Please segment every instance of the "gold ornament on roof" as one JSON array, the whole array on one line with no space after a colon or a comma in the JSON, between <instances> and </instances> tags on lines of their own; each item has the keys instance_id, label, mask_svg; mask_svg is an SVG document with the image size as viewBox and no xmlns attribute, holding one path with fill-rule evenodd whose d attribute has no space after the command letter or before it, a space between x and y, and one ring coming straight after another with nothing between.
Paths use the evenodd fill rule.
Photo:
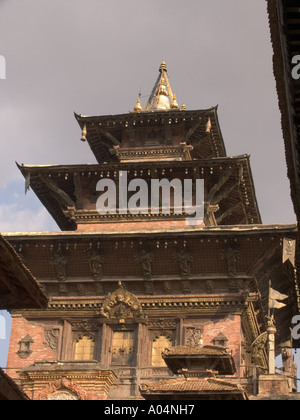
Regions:
<instances>
[{"instance_id":1,"label":"gold ornament on roof","mask_svg":"<svg viewBox=\"0 0 300 420\"><path fill-rule=\"evenodd\" d=\"M86 138L87 132L87 128L85 123L82 131L82 134L81 141L85 142L87 140Z\"/></svg>"},{"instance_id":2,"label":"gold ornament on roof","mask_svg":"<svg viewBox=\"0 0 300 420\"><path fill-rule=\"evenodd\" d=\"M160 71L167 71L167 67L165 61L163 61L160 67Z\"/></svg>"},{"instance_id":3,"label":"gold ornament on roof","mask_svg":"<svg viewBox=\"0 0 300 420\"><path fill-rule=\"evenodd\" d=\"M174 93L172 102L171 107L173 109L178 109L179 107L179 106L176 99L176 95Z\"/></svg>"},{"instance_id":4,"label":"gold ornament on roof","mask_svg":"<svg viewBox=\"0 0 300 420\"><path fill-rule=\"evenodd\" d=\"M163 78L161 78L161 81L159 87L157 91L157 95L163 95L168 96L168 93L166 87L165 82Z\"/></svg>"},{"instance_id":5,"label":"gold ornament on roof","mask_svg":"<svg viewBox=\"0 0 300 420\"><path fill-rule=\"evenodd\" d=\"M139 95L136 106L134 107L134 111L137 112L141 112L143 109L141 105L141 102L140 95Z\"/></svg>"},{"instance_id":6,"label":"gold ornament on roof","mask_svg":"<svg viewBox=\"0 0 300 420\"><path fill-rule=\"evenodd\" d=\"M210 133L211 131L212 126L211 119L209 118L206 125L206 133Z\"/></svg>"},{"instance_id":7,"label":"gold ornament on roof","mask_svg":"<svg viewBox=\"0 0 300 420\"><path fill-rule=\"evenodd\" d=\"M140 94L136 104L133 112L137 113L142 112L153 111L151 112L160 111L168 111L178 109L185 111L187 109L184 103L180 109L177 101L176 96L172 91L169 80L167 72L167 67L165 61L163 61L159 69L160 74L155 84L147 103L146 107L143 110L141 103Z\"/></svg>"}]
</instances>

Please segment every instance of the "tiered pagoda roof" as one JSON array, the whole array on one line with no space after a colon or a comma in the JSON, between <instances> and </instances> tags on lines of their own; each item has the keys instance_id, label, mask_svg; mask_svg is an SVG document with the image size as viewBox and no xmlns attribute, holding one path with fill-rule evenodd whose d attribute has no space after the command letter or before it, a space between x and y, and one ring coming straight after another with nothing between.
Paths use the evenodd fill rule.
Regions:
<instances>
[{"instance_id":1,"label":"tiered pagoda roof","mask_svg":"<svg viewBox=\"0 0 300 420\"><path fill-rule=\"evenodd\" d=\"M18 165L26 181L26 190L31 187L56 221L62 230L84 230L85 224L96 224L98 229L111 228L118 229L117 222L125 222L132 223L150 221L167 229L169 222L182 219L174 214L170 216L149 214L132 216L121 214L100 216L96 209L97 194L96 185L100 178L117 180L120 171L127 171L129 180L139 177L150 183L154 178L204 179L205 187L205 218L204 222L205 226L227 225L262 224L257 202L248 155L227 157L217 113L217 107L204 110L187 110L185 106L179 107L170 86L165 63L160 66L159 77L147 104L143 110L140 100L132 113L112 116L91 116L75 115L82 130L82 140L87 141L98 163L89 165L43 166ZM144 226L140 224L142 231Z\"/></svg>"},{"instance_id":2,"label":"tiered pagoda roof","mask_svg":"<svg viewBox=\"0 0 300 420\"><path fill-rule=\"evenodd\" d=\"M69 263L65 276L73 285L65 283L64 288L89 296L112 292L111 280L116 281L120 278L130 281L137 295L164 294L170 289L169 280L174 279L172 292L180 294L193 293L193 283L184 286L173 260L172 253L180 244L196 252L191 267L190 280L194 276L197 294L200 288L211 293L218 288L217 283L221 283L220 272L227 278L256 280L261 291L264 313L268 310L268 287L270 272L274 278L274 288L290 296L290 304L276 314L276 321L280 322L282 327L278 329L279 342L286 340L292 316L298 312L300 307L299 286L292 264L288 261L282 264L282 245L285 237L295 242L297 234L296 226L263 226L261 220L248 155L227 157L217 115L217 107L205 110L188 111L185 106L179 107L170 86L164 62L160 68L159 77L144 109L139 98L132 112L114 116L91 116L75 115L82 131L82 140L88 142L98 163L87 165L58 165L42 166L20 165L19 168L26 180L26 190L31 187L64 232L52 234L17 235L8 239L18 245L30 241L23 249L28 255L34 270L54 296L60 286L55 273L55 264L40 267L36 261L50 261L55 251L64 249L75 260L73 265ZM110 179L118 183L119 171L128 171L128 181L139 177L149 183L154 178L204 179L205 191L205 218L200 226L187 226L184 215L125 214L101 215L96 210L97 193L96 186L99 179ZM87 252L87 242L90 249L106 251L101 285L89 284L88 264L74 255L80 251ZM151 282L143 282L142 268L132 264L135 255L144 245L150 254L155 252ZM123 248L124 252L118 253L119 263L117 267L114 261L115 250ZM242 293L243 287L233 281L232 290ZM78 287L78 282L86 275L86 285ZM29 246L32 242L42 244L40 249ZM32 252L43 252L38 258L33 256ZM200 278L204 278L208 282L196 283ZM228 288L228 280L220 288Z\"/></svg>"}]
</instances>

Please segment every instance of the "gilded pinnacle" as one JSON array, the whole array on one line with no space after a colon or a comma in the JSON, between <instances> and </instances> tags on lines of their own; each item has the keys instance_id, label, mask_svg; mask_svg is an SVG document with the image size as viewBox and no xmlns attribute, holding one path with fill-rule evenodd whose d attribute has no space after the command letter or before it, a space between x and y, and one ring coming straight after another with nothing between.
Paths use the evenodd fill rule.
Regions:
<instances>
[{"instance_id":1,"label":"gilded pinnacle","mask_svg":"<svg viewBox=\"0 0 300 420\"><path fill-rule=\"evenodd\" d=\"M159 68L160 74L153 88L150 96L144 109L141 104L140 95L133 111L137 113L142 112L153 111L151 112L159 111L182 110L186 110L185 103L180 110L180 108L177 102L176 95L172 91L167 73L167 67L165 61L163 61Z\"/></svg>"}]
</instances>

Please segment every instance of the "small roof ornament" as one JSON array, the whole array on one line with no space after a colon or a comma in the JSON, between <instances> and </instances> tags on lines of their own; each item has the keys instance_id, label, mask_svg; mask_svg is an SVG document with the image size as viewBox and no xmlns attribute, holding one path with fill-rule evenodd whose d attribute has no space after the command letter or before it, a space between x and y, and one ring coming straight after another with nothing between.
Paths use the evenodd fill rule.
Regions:
<instances>
[{"instance_id":1,"label":"small roof ornament","mask_svg":"<svg viewBox=\"0 0 300 420\"><path fill-rule=\"evenodd\" d=\"M176 95L174 93L172 102L171 107L173 109L178 109L179 107L179 106L176 99Z\"/></svg>"},{"instance_id":2,"label":"small roof ornament","mask_svg":"<svg viewBox=\"0 0 300 420\"><path fill-rule=\"evenodd\" d=\"M88 140L86 138L87 134L87 127L85 123L83 127L81 141L84 142Z\"/></svg>"},{"instance_id":3,"label":"small roof ornament","mask_svg":"<svg viewBox=\"0 0 300 420\"><path fill-rule=\"evenodd\" d=\"M143 109L141 103L141 98L140 100L141 94L139 94L139 95L136 106L135 105L134 110L135 112L139 112L143 111Z\"/></svg>"}]
</instances>

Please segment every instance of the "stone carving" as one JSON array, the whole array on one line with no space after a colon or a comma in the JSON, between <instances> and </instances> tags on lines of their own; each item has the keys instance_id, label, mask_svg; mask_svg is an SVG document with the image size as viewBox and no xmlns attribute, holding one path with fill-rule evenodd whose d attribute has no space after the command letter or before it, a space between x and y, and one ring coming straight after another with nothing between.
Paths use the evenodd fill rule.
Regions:
<instances>
[{"instance_id":1,"label":"stone carving","mask_svg":"<svg viewBox=\"0 0 300 420\"><path fill-rule=\"evenodd\" d=\"M154 259L153 253L147 248L143 248L143 249L136 253L135 255L135 259L137 263L141 263L142 266L144 279L150 280L152 276L152 268L151 264L153 263Z\"/></svg>"},{"instance_id":2,"label":"stone carving","mask_svg":"<svg viewBox=\"0 0 300 420\"><path fill-rule=\"evenodd\" d=\"M99 251L93 250L88 250L87 253L87 258L86 260L89 265L90 270L92 274L95 279L102 279L103 277L103 269L104 257Z\"/></svg>"},{"instance_id":3,"label":"stone carving","mask_svg":"<svg viewBox=\"0 0 300 420\"><path fill-rule=\"evenodd\" d=\"M139 318L143 318L142 309L141 305L137 298L131 293L127 291L124 287L120 281L119 284L119 288L104 300L102 307L100 311L100 315L104 318L111 319L118 319L121 324L127 319Z\"/></svg>"},{"instance_id":4,"label":"stone carving","mask_svg":"<svg viewBox=\"0 0 300 420\"><path fill-rule=\"evenodd\" d=\"M185 328L185 344L188 345L195 346L199 344L199 341L202 335L202 330L198 328L189 327L191 328Z\"/></svg>"},{"instance_id":5,"label":"stone carving","mask_svg":"<svg viewBox=\"0 0 300 420\"><path fill-rule=\"evenodd\" d=\"M47 347L51 349L52 351L56 352L58 344L59 334L59 329L52 329L50 330L46 330L44 331L44 335L46 343L45 343Z\"/></svg>"},{"instance_id":6,"label":"stone carving","mask_svg":"<svg viewBox=\"0 0 300 420\"><path fill-rule=\"evenodd\" d=\"M79 400L79 398L74 394L69 391L59 391L54 393L53 393L48 396L47 400L54 400L52 401L59 400Z\"/></svg>"},{"instance_id":7,"label":"stone carving","mask_svg":"<svg viewBox=\"0 0 300 420\"><path fill-rule=\"evenodd\" d=\"M31 354L33 350L32 349L33 339L28 335L26 335L23 339L19 341L19 349L17 353L21 359L27 359Z\"/></svg>"},{"instance_id":8,"label":"stone carving","mask_svg":"<svg viewBox=\"0 0 300 420\"><path fill-rule=\"evenodd\" d=\"M60 281L65 281L67 276L67 272L66 267L68 262L68 258L65 254L60 248L50 259L50 263L55 266L57 276Z\"/></svg>"},{"instance_id":9,"label":"stone carving","mask_svg":"<svg viewBox=\"0 0 300 420\"><path fill-rule=\"evenodd\" d=\"M190 262L194 261L193 260L193 257L191 253L188 249L184 248L180 248L173 254L173 258L178 262L179 271L182 278L189 278L191 275L191 271Z\"/></svg>"}]
</instances>

